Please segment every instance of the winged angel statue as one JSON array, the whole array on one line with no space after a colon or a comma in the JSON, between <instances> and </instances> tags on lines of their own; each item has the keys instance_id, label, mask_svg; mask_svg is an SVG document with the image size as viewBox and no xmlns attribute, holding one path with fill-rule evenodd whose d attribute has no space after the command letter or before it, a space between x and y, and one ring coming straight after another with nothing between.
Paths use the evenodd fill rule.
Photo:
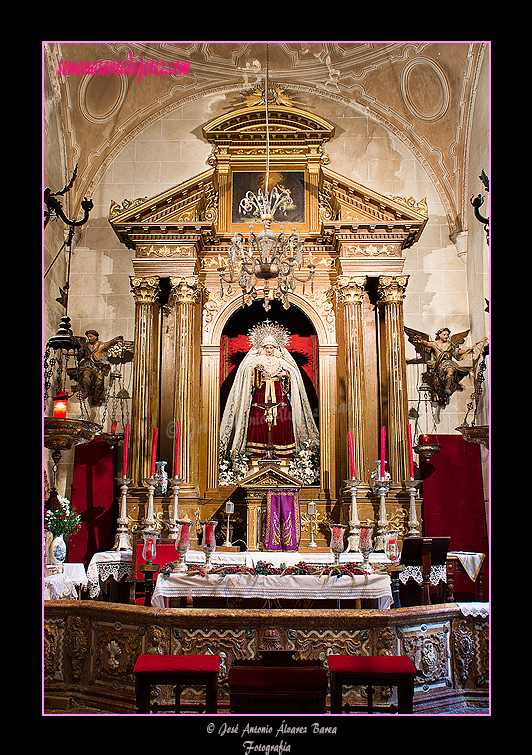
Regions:
<instances>
[{"instance_id":1,"label":"winged angel statue","mask_svg":"<svg viewBox=\"0 0 532 755\"><path fill-rule=\"evenodd\" d=\"M447 405L453 393L457 390L464 390L460 385L461 380L470 372L471 368L457 364L462 358L473 351L477 344L472 347L465 349L460 348L470 331L468 330L452 335L450 329L445 327L437 331L433 340L425 333L406 327L404 329L410 343L412 343L427 365L427 373L423 376L431 390L433 399L443 406Z\"/></svg>"},{"instance_id":2,"label":"winged angel statue","mask_svg":"<svg viewBox=\"0 0 532 755\"><path fill-rule=\"evenodd\" d=\"M89 399L92 406L102 406L105 401L105 379L111 371L111 363L123 363L133 358L133 342L125 341L122 334L106 342L99 340L99 333L95 330L87 330L84 337L78 335L80 346L78 367L67 369L68 375L77 381L83 399Z\"/></svg>"}]
</instances>

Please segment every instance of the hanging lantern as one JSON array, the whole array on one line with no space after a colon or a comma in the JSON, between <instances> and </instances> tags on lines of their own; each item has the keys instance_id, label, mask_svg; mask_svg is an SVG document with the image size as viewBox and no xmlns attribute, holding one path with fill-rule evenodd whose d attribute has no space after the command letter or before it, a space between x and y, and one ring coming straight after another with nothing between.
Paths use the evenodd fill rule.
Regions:
<instances>
[{"instance_id":1,"label":"hanging lantern","mask_svg":"<svg viewBox=\"0 0 532 755\"><path fill-rule=\"evenodd\" d=\"M430 405L431 399L431 389L426 380L426 374L421 375L421 383L418 388L419 397L417 411L416 425L414 429L414 435L420 427L422 414L425 414L425 424L428 430L430 422L429 414L432 414L433 430L434 435L436 435L436 422ZM427 432L420 432L418 438L417 445L413 446L413 450L426 461L430 460L433 456L441 451L442 447L436 443L430 443Z\"/></svg>"}]
</instances>

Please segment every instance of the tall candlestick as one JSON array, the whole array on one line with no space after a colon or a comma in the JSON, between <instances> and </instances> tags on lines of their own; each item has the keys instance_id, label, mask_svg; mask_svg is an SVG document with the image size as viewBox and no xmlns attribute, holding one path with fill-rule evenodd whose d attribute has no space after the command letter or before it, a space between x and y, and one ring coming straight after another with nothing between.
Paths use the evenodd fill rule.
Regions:
<instances>
[{"instance_id":1,"label":"tall candlestick","mask_svg":"<svg viewBox=\"0 0 532 755\"><path fill-rule=\"evenodd\" d=\"M178 421L176 421L176 433L175 456L174 471L174 475L177 479L179 476L180 451L181 433L181 423Z\"/></svg>"},{"instance_id":2,"label":"tall candlestick","mask_svg":"<svg viewBox=\"0 0 532 755\"><path fill-rule=\"evenodd\" d=\"M409 463L409 469L410 479L413 480L414 478L413 450L411 427L410 423L408 423L407 428L408 447Z\"/></svg>"},{"instance_id":3,"label":"tall candlestick","mask_svg":"<svg viewBox=\"0 0 532 755\"><path fill-rule=\"evenodd\" d=\"M155 469L156 454L157 446L158 428L154 428L153 433L152 451L151 460L151 464L150 477L152 478L154 477Z\"/></svg>"},{"instance_id":4,"label":"tall candlestick","mask_svg":"<svg viewBox=\"0 0 532 755\"><path fill-rule=\"evenodd\" d=\"M353 437L352 433L348 431L348 447L349 453L350 473L350 477L353 478L355 477L354 456Z\"/></svg>"},{"instance_id":5,"label":"tall candlestick","mask_svg":"<svg viewBox=\"0 0 532 755\"><path fill-rule=\"evenodd\" d=\"M127 473L128 451L129 439L130 425L126 423L125 430L124 446L123 459L123 478L125 479L127 477Z\"/></svg>"},{"instance_id":6,"label":"tall candlestick","mask_svg":"<svg viewBox=\"0 0 532 755\"><path fill-rule=\"evenodd\" d=\"M381 426L381 467L380 472L381 478L385 478L385 456L386 434L386 430L385 426Z\"/></svg>"}]
</instances>

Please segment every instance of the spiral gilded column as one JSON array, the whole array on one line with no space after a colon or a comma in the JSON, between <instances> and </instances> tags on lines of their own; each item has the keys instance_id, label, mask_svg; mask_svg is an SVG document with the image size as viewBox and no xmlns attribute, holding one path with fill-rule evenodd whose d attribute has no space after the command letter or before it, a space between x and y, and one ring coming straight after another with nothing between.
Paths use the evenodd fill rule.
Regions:
<instances>
[{"instance_id":1,"label":"spiral gilded column","mask_svg":"<svg viewBox=\"0 0 532 755\"><path fill-rule=\"evenodd\" d=\"M400 276L380 276L378 287L379 296L384 308L384 331L381 352L385 366L385 395L381 401L383 423L387 428L387 458L392 479L396 483L408 478L408 442L407 438L408 410L404 333L403 303L409 275Z\"/></svg>"},{"instance_id":2,"label":"spiral gilded column","mask_svg":"<svg viewBox=\"0 0 532 755\"><path fill-rule=\"evenodd\" d=\"M367 479L366 421L365 413L364 370L363 334L362 305L367 280L367 276L339 276L337 280L337 291L339 299L343 304L344 332L346 363L346 387L347 431L353 433L353 445L355 477L359 479ZM347 437L344 444L347 449Z\"/></svg>"},{"instance_id":3,"label":"spiral gilded column","mask_svg":"<svg viewBox=\"0 0 532 755\"><path fill-rule=\"evenodd\" d=\"M144 277L130 276L130 284L135 300L135 336L132 399L130 466L129 476L133 481L133 486L140 486L144 478L149 477L150 453L151 455L150 440L157 421L159 394L159 300L159 276Z\"/></svg>"}]
</instances>

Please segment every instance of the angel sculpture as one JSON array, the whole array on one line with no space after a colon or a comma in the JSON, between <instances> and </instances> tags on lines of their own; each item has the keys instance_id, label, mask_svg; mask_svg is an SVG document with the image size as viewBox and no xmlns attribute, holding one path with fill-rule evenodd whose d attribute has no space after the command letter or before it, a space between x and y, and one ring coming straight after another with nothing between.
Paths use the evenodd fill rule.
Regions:
<instances>
[{"instance_id":1,"label":"angel sculpture","mask_svg":"<svg viewBox=\"0 0 532 755\"><path fill-rule=\"evenodd\" d=\"M475 347L464 349L459 348L464 342L470 330L458 333L452 336L449 328L444 327L437 331L433 340L426 334L410 328L404 328L409 340L427 362L428 370L424 377L431 390L434 399L442 406L446 406L455 390L463 390L459 383L470 372L471 368L459 365L457 361L461 360L464 356L472 352Z\"/></svg>"},{"instance_id":2,"label":"angel sculpture","mask_svg":"<svg viewBox=\"0 0 532 755\"><path fill-rule=\"evenodd\" d=\"M101 406L105 400L105 388L104 381L111 369L108 359L109 352L117 343L125 344L122 334L106 342L99 341L99 332L93 330L89 330L85 332L86 338L77 337L81 344L78 367L73 369L68 369L67 374L77 380L83 399L89 398L92 406Z\"/></svg>"}]
</instances>

